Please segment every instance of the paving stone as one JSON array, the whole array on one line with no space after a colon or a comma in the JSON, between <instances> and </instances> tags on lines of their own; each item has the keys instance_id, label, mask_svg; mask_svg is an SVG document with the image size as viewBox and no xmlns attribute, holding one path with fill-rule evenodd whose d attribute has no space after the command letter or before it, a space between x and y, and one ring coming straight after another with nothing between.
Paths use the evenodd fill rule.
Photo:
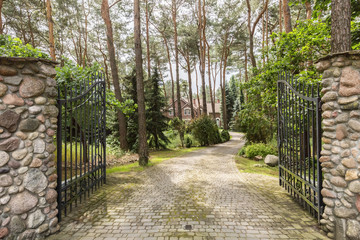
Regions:
<instances>
[{"instance_id":1,"label":"paving stone","mask_svg":"<svg viewBox=\"0 0 360 240\"><path fill-rule=\"evenodd\" d=\"M237 169L233 157L244 143L240 138L241 134L233 134L232 140L226 143L192 152L180 157L171 159L140 172L126 173L113 173L108 176L106 185L92 195L88 201L77 206L75 210L62 220L60 232L47 238L50 240L117 239L254 239L329 239L325 236L321 235L315 219L298 205L285 190L278 185L278 178L269 176L247 173L240 173ZM185 225L191 225L191 230L185 230Z\"/></svg>"}]
</instances>

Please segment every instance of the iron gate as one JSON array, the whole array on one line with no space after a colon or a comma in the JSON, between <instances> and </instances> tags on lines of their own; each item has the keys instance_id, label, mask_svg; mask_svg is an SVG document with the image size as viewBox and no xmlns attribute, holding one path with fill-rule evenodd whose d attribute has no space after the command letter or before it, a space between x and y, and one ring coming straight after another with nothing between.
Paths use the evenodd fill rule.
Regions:
<instances>
[{"instance_id":1,"label":"iron gate","mask_svg":"<svg viewBox=\"0 0 360 240\"><path fill-rule=\"evenodd\" d=\"M308 84L295 79L287 73L283 73L279 75L278 83L278 139L279 161L279 177L280 185L284 187L298 202L320 221L323 210L322 196L320 192L322 188L322 175L321 166L319 161L321 149L321 106L320 89L318 84Z\"/></svg>"},{"instance_id":2,"label":"iron gate","mask_svg":"<svg viewBox=\"0 0 360 240\"><path fill-rule=\"evenodd\" d=\"M57 182L58 202L58 217L60 222L62 214L66 215L68 211L71 211L73 206L78 204L106 181L106 131L105 127L106 121L106 96L105 79L101 72L90 76L82 82L69 85L60 85L58 91L58 110L59 108L57 139L57 172L58 178Z\"/></svg>"}]
</instances>

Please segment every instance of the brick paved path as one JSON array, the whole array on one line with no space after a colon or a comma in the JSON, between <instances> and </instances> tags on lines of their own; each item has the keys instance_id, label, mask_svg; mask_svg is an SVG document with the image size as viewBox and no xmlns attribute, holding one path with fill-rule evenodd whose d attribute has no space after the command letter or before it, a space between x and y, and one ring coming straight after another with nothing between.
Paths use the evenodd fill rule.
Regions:
<instances>
[{"instance_id":1,"label":"brick paved path","mask_svg":"<svg viewBox=\"0 0 360 240\"><path fill-rule=\"evenodd\" d=\"M239 173L235 165L233 156L243 143L239 134L234 134L230 142L190 153L185 156L172 159L140 173L128 174L114 174L109 177L109 184L93 195L90 201L78 208L62 222L62 231L58 234L48 238L54 240L84 240L97 239L101 240L124 239L286 239L327 239L319 231L315 220L298 206L278 184L277 178L253 174ZM191 225L192 230L185 230L185 225Z\"/></svg>"}]
</instances>

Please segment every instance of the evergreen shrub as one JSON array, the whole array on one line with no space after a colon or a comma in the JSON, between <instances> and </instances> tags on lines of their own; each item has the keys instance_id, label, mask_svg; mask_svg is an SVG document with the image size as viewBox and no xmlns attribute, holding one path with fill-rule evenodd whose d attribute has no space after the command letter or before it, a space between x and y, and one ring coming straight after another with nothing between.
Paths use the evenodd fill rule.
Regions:
<instances>
[{"instance_id":1,"label":"evergreen shrub","mask_svg":"<svg viewBox=\"0 0 360 240\"><path fill-rule=\"evenodd\" d=\"M276 148L275 148L270 145L269 145L262 143L255 143L257 144L252 144L245 147L245 156L248 158L253 158L256 156L260 156L265 157L270 154L273 155L277 155L277 151Z\"/></svg>"},{"instance_id":2,"label":"evergreen shrub","mask_svg":"<svg viewBox=\"0 0 360 240\"><path fill-rule=\"evenodd\" d=\"M191 125L192 133L195 139L199 142L201 146L206 146L219 143L221 142L221 139L218 127L214 121L208 116L205 115L201 117L193 121L192 121Z\"/></svg>"},{"instance_id":3,"label":"evergreen shrub","mask_svg":"<svg viewBox=\"0 0 360 240\"><path fill-rule=\"evenodd\" d=\"M193 143L192 142L191 138L188 136L185 138L185 144L186 148L191 148Z\"/></svg>"},{"instance_id":4,"label":"evergreen shrub","mask_svg":"<svg viewBox=\"0 0 360 240\"><path fill-rule=\"evenodd\" d=\"M226 142L230 140L230 135L228 131L224 129L224 130L221 131L221 138L222 142Z\"/></svg>"}]
</instances>

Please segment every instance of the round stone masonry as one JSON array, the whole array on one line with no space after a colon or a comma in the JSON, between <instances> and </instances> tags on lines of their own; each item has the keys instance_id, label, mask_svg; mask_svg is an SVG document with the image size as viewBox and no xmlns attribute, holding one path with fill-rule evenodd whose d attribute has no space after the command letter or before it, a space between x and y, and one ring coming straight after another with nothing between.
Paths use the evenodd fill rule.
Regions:
<instances>
[{"instance_id":1,"label":"round stone masonry","mask_svg":"<svg viewBox=\"0 0 360 240\"><path fill-rule=\"evenodd\" d=\"M321 224L328 237L338 239L360 240L360 140L360 51L353 51L332 55L324 58L319 61L316 66L319 71L323 73L322 86L323 134L323 148L320 160L324 175L323 188L321 192L325 206Z\"/></svg>"},{"instance_id":2,"label":"round stone masonry","mask_svg":"<svg viewBox=\"0 0 360 240\"><path fill-rule=\"evenodd\" d=\"M54 68L56 63L48 60L29 58L8 58L0 57L0 239L36 239L46 236L59 230L57 218L57 192L55 191L57 176L54 172L54 155L55 147L53 139L56 131L56 124L46 124L57 120L58 111L56 105L56 83L54 79L56 72Z\"/></svg>"}]
</instances>

